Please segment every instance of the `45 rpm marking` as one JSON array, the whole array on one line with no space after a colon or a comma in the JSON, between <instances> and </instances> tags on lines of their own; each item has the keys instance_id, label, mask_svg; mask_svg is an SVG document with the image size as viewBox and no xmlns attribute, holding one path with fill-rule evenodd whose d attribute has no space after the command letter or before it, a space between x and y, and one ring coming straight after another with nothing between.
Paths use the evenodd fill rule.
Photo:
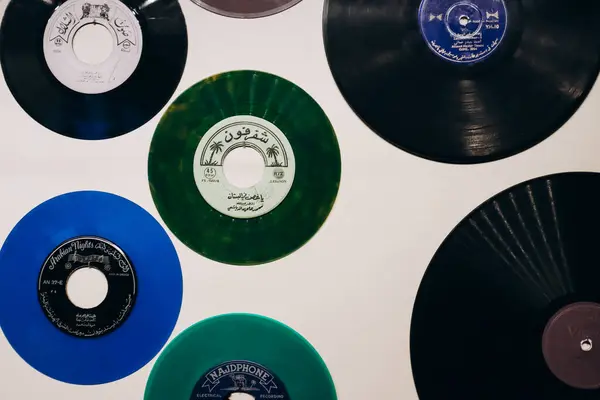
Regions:
<instances>
[{"instance_id":1,"label":"45 rpm marking","mask_svg":"<svg viewBox=\"0 0 600 400\"><path fill-rule=\"evenodd\" d=\"M190 249L213 260L234 265L254 265L273 261L288 255L303 246L320 228L328 216L336 199L341 175L341 157L335 132L326 114L310 95L293 83L281 77L260 71L243 70L223 73L205 79L183 92L167 109L156 129L151 143L148 161L149 184L154 203L167 226ZM231 151L241 147L251 148L259 153L264 165L262 179L257 185L241 190L227 181L223 171L223 162Z\"/></svg>"},{"instance_id":2,"label":"45 rpm marking","mask_svg":"<svg viewBox=\"0 0 600 400\"><path fill-rule=\"evenodd\" d=\"M41 307L46 316L56 327L69 334L78 337L97 337L111 332L118 328L126 319L132 310L136 296L136 280L133 267L126 254L114 244L107 240L95 237L78 237L67 241L58 246L46 260L41 270L38 283L38 295ZM69 278L75 271L85 267L95 268L103 273L107 279L109 288L107 298L98 306L92 309L86 310L79 308L69 300L66 291L66 285Z\"/></svg>"},{"instance_id":3,"label":"45 rpm marking","mask_svg":"<svg viewBox=\"0 0 600 400\"><path fill-rule=\"evenodd\" d=\"M283 133L273 124L261 118L249 115L239 115L223 119L213 126L201 139L194 157L194 177L199 190L206 202L223 214L237 218L254 218L268 213L282 202L292 186L295 170L295 159L291 145ZM249 188L240 189L228 182L223 170L223 162L230 152L238 147L249 147L255 150L262 156L265 166L261 181Z\"/></svg>"}]
</instances>

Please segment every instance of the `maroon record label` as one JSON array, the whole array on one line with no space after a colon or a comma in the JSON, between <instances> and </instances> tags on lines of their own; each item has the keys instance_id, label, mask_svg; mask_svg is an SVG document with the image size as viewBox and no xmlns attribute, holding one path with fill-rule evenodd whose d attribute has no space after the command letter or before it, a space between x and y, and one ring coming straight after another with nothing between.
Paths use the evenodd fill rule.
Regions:
<instances>
[{"instance_id":1,"label":"maroon record label","mask_svg":"<svg viewBox=\"0 0 600 400\"><path fill-rule=\"evenodd\" d=\"M570 386L581 389L593 389L600 388L600 304L585 302L571 304L562 308L549 320L543 333L542 350L547 366L558 379Z\"/></svg>"},{"instance_id":2,"label":"maroon record label","mask_svg":"<svg viewBox=\"0 0 600 400\"><path fill-rule=\"evenodd\" d=\"M253 18L266 16L275 14L291 7L301 0L192 0L197 4L213 12L231 17L246 18Z\"/></svg>"}]
</instances>

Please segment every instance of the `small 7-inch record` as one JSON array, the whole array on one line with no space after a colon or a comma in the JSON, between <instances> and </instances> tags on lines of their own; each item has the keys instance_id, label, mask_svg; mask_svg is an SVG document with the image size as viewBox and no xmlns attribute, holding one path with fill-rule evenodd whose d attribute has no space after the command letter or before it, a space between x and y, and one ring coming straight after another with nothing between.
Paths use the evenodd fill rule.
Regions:
<instances>
[{"instance_id":1,"label":"small 7-inch record","mask_svg":"<svg viewBox=\"0 0 600 400\"><path fill-rule=\"evenodd\" d=\"M518 184L489 199L461 221L445 240L435 254L424 276L415 301L410 331L410 351L415 384L420 400L460 399L469 400L529 400L534 399L559 400L597 399L600 395L600 268L598 252L600 238L600 173L573 172L544 176Z\"/></svg>"},{"instance_id":2,"label":"small 7-inch record","mask_svg":"<svg viewBox=\"0 0 600 400\"><path fill-rule=\"evenodd\" d=\"M187 57L187 31L184 16L177 0L11 0L7 6L0 28L0 59L6 83L19 105L36 121L52 131L71 138L94 140L113 138L127 133L141 126L154 117L169 100L180 81ZM101 41L85 42L90 30L97 40L107 35L108 49L105 59L96 59L103 47Z\"/></svg>"},{"instance_id":3,"label":"small 7-inch record","mask_svg":"<svg viewBox=\"0 0 600 400\"><path fill-rule=\"evenodd\" d=\"M527 150L550 136L569 120L586 98L597 78L600 66L600 5L597 0L554 1L482 0L326 0L324 8L324 37L328 62L337 85L351 108L367 126L389 143L417 156L445 163L470 164L499 160Z\"/></svg>"},{"instance_id":4,"label":"small 7-inch record","mask_svg":"<svg viewBox=\"0 0 600 400\"><path fill-rule=\"evenodd\" d=\"M212 12L225 16L237 18L256 18L270 16L288 9L300 2L302 0L191 0L196 4Z\"/></svg>"},{"instance_id":5,"label":"small 7-inch record","mask_svg":"<svg viewBox=\"0 0 600 400\"><path fill-rule=\"evenodd\" d=\"M263 316L248 314L226 314L207 319L195 324L176 337L164 350L154 365L147 383L144 400L194 400L211 398L226 400L268 399L291 400L337 400L334 384L326 365L314 347L298 333L284 324Z\"/></svg>"},{"instance_id":6,"label":"small 7-inch record","mask_svg":"<svg viewBox=\"0 0 600 400\"><path fill-rule=\"evenodd\" d=\"M152 140L148 162L150 189L159 213L171 231L192 250L216 261L237 265L249 265L268 262L286 256L303 245L319 230L332 209L338 190L341 172L341 159L336 135L326 115L316 102L302 89L281 77L258 71L232 71L207 78L188 89L169 107L159 123ZM253 151L264 167L257 183L248 187L239 187L224 174L225 159L237 149Z\"/></svg>"},{"instance_id":7,"label":"small 7-inch record","mask_svg":"<svg viewBox=\"0 0 600 400\"><path fill-rule=\"evenodd\" d=\"M23 217L10 233L0 251L0 328L15 351L34 369L56 380L74 384L87 385L108 383L132 374L152 359L167 341L178 318L182 299L182 275L176 251L167 234L156 220L139 206L121 197L103 192L84 191L64 194L42 203ZM105 299L97 305L77 305L72 301L75 291L70 288L71 279L84 270L102 274L108 286ZM85 286L84 290L95 291L97 287Z\"/></svg>"}]
</instances>

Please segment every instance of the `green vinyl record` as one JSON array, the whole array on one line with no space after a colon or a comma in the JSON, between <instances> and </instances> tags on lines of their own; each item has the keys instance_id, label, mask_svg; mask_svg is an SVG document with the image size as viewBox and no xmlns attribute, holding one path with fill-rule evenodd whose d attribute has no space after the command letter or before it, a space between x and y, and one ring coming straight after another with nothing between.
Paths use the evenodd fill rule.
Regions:
<instances>
[{"instance_id":1,"label":"green vinyl record","mask_svg":"<svg viewBox=\"0 0 600 400\"><path fill-rule=\"evenodd\" d=\"M328 369L316 350L299 334L286 325L266 317L249 314L224 314L197 323L180 334L165 348L152 369L146 387L144 400L187 400L210 399L231 400L262 399L295 400L337 400L336 390Z\"/></svg>"},{"instance_id":2,"label":"green vinyl record","mask_svg":"<svg viewBox=\"0 0 600 400\"><path fill-rule=\"evenodd\" d=\"M286 79L264 72L244 70L228 72L212 76L190 87L171 104L159 122L151 143L148 166L150 188L154 202L167 227L189 248L212 260L235 265L252 265L269 262L288 255L302 246L318 231L331 211L337 195L341 172L341 158L337 139L331 123L322 109L306 92ZM256 150L264 167L259 183L246 188L237 187L228 181L223 168L225 158L239 147Z\"/></svg>"}]
</instances>

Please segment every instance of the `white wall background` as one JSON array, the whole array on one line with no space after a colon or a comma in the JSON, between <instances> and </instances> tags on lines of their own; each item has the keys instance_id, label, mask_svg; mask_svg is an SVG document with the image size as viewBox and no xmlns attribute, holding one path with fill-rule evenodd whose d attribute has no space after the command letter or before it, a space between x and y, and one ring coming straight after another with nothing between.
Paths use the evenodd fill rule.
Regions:
<instances>
[{"instance_id":1,"label":"white wall background","mask_svg":"<svg viewBox=\"0 0 600 400\"><path fill-rule=\"evenodd\" d=\"M253 20L230 19L205 11L188 0L180 0L188 23L189 43L188 61L183 79L173 99L189 86L212 74L235 69L255 69L277 74L296 83L314 97L333 122L340 143L343 163L342 182L335 209L320 232L302 249L282 260L261 267L241 268L218 264L193 253L171 235L179 253L184 275L184 304L173 336L200 319L227 312L253 312L276 318L296 329L317 348L331 371L341 400L357 400L381 398L417 399L412 380L408 345L412 304L421 277L433 253L455 224L479 203L508 186L539 175L563 171L584 170L600 171L600 135L596 134L600 123L600 90L595 89L579 111L564 128L537 147L506 160L475 166L452 166L419 159L389 145L364 126L347 105L336 88L325 58L322 34L322 0L304 0L291 9L274 16ZM147 151L160 114L138 130L116 139L100 142L75 141L50 132L28 117L12 98L3 79L0 83L0 189L2 196L0 211L0 244L23 215L44 200L65 192L88 189L111 192L132 199L158 218L147 183ZM62 399L71 400L141 399L154 360L136 373L120 381L100 386L74 386L54 381L38 373L23 362L0 333L0 400ZM242 293L250 286L255 294L242 300L231 293Z\"/></svg>"}]
</instances>

